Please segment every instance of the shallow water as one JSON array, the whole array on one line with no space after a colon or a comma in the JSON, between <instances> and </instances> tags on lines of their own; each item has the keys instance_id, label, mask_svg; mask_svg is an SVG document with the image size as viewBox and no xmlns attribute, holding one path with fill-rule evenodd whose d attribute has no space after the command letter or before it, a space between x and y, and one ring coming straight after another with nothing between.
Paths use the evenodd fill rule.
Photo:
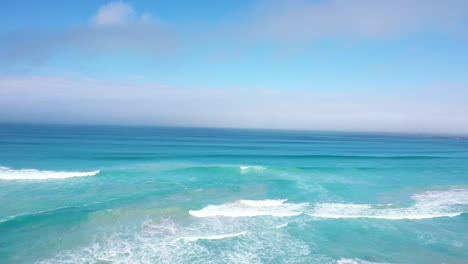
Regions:
<instances>
[{"instance_id":1,"label":"shallow water","mask_svg":"<svg viewBox=\"0 0 468 264\"><path fill-rule=\"evenodd\" d=\"M35 125L5 125L0 126L0 263L338 263L468 263L468 140L461 138L387 134L175 128Z\"/></svg>"}]
</instances>

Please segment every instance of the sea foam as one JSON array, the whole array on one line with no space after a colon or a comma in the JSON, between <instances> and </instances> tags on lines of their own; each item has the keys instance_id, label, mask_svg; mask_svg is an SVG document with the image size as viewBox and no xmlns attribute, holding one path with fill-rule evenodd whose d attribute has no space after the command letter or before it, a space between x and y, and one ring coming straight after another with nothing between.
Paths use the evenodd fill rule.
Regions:
<instances>
[{"instance_id":1,"label":"sea foam","mask_svg":"<svg viewBox=\"0 0 468 264\"><path fill-rule=\"evenodd\" d=\"M87 172L65 171L50 171L46 170L24 169L13 169L6 167L0 167L0 180L28 180L32 179L35 180L58 179L77 177L93 176L99 173L99 170Z\"/></svg>"},{"instance_id":2,"label":"sea foam","mask_svg":"<svg viewBox=\"0 0 468 264\"><path fill-rule=\"evenodd\" d=\"M217 216L232 217L239 217L262 216L267 215L281 217L293 216L300 215L308 205L308 203L287 203L286 200L239 200L237 201L220 205L210 205L200 210L190 210L189 212L192 216L199 217L213 217Z\"/></svg>"},{"instance_id":3,"label":"sea foam","mask_svg":"<svg viewBox=\"0 0 468 264\"><path fill-rule=\"evenodd\" d=\"M269 221L272 219L254 219L260 222L236 218L223 219L217 218L202 218L185 225L178 224L170 219L166 219L158 221L146 221L141 228L122 228L121 230L105 236L97 237L95 241L83 248L58 252L54 257L40 261L39 264L102 263L123 263L127 264L174 263L269 263L273 259L281 263L297 263L298 258L303 263L315 263L316 255L312 256L309 246L304 241L295 239L288 233L266 228L268 225L261 220Z\"/></svg>"},{"instance_id":4,"label":"sea foam","mask_svg":"<svg viewBox=\"0 0 468 264\"><path fill-rule=\"evenodd\" d=\"M409 207L397 208L389 207L389 205L355 204L335 203L326 203L316 204L314 208L308 215L316 217L327 218L367 218L390 219L398 220L399 219L424 219L440 217L452 217L460 215L468 211L468 189L456 189L444 191L429 191L413 195L412 198L415 202L413 206Z\"/></svg>"}]
</instances>

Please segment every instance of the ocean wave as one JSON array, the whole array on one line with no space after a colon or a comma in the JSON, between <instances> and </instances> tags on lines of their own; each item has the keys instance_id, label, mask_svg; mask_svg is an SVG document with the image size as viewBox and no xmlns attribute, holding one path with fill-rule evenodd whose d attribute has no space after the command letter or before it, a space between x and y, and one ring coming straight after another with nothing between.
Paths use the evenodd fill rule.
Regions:
<instances>
[{"instance_id":1,"label":"ocean wave","mask_svg":"<svg viewBox=\"0 0 468 264\"><path fill-rule=\"evenodd\" d=\"M239 217L262 216L268 215L280 217L295 216L300 215L308 205L308 203L287 203L286 200L239 200L237 201L220 205L210 205L200 210L190 210L189 212L192 216L199 217L214 217L218 216L231 217Z\"/></svg>"},{"instance_id":2,"label":"ocean wave","mask_svg":"<svg viewBox=\"0 0 468 264\"><path fill-rule=\"evenodd\" d=\"M468 212L468 189L455 189L443 191L429 191L412 195L412 198L415 202L411 207L398 207L392 204L364 204L342 203L319 203L312 205L308 203L288 203L286 199L278 200L240 200L220 205L210 205L200 210L190 210L189 214L196 217L237 217L272 216L281 217L296 216L302 214L320 218L369 218L399 220L402 219L425 219L441 217L454 217L462 214Z\"/></svg>"},{"instance_id":3,"label":"ocean wave","mask_svg":"<svg viewBox=\"0 0 468 264\"><path fill-rule=\"evenodd\" d=\"M46 170L24 169L13 169L6 167L0 167L0 180L36 180L57 179L61 179L74 177L78 177L93 176L101 172L99 170L87 172L65 171L50 171Z\"/></svg>"},{"instance_id":4,"label":"ocean wave","mask_svg":"<svg viewBox=\"0 0 468 264\"><path fill-rule=\"evenodd\" d=\"M17 215L7 216L1 219L0 218L0 223L6 222L12 220L13 220L19 217L28 216L40 215L41 214L50 212L63 209L70 208L72 207L65 206L63 207L59 207L48 210L39 211L35 212L31 212L23 213Z\"/></svg>"},{"instance_id":5,"label":"ocean wave","mask_svg":"<svg viewBox=\"0 0 468 264\"><path fill-rule=\"evenodd\" d=\"M389 219L397 220L402 219L425 219L441 217L452 217L460 215L468 211L468 189L455 189L446 191L429 191L413 195L412 198L415 202L414 206L403 208L394 208L390 205L353 204L335 203L328 203L316 204L313 210L307 214L314 217L329 218L366 218Z\"/></svg>"},{"instance_id":6,"label":"ocean wave","mask_svg":"<svg viewBox=\"0 0 468 264\"><path fill-rule=\"evenodd\" d=\"M231 234L220 235L202 236L196 236L182 237L182 240L187 241L207 240L218 240L228 238L236 237L241 236L247 234L247 231L242 231L242 232Z\"/></svg>"}]
</instances>

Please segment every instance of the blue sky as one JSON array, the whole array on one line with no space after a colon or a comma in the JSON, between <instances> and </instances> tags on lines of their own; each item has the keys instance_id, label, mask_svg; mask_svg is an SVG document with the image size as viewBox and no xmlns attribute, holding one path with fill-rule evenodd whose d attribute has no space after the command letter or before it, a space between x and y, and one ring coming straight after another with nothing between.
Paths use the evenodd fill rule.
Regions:
<instances>
[{"instance_id":1,"label":"blue sky","mask_svg":"<svg viewBox=\"0 0 468 264\"><path fill-rule=\"evenodd\" d=\"M233 1L110 1L1 1L0 7L0 122L102 123L297 129L468 133L468 0L365 0Z\"/></svg>"}]
</instances>

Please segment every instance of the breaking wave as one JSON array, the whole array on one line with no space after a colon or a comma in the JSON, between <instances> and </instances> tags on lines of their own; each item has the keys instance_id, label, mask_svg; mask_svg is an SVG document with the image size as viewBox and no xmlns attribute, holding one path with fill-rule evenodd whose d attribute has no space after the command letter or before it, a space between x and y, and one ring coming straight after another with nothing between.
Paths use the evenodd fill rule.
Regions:
<instances>
[{"instance_id":1,"label":"breaking wave","mask_svg":"<svg viewBox=\"0 0 468 264\"><path fill-rule=\"evenodd\" d=\"M390 219L398 220L399 219L425 219L441 217L452 217L460 215L468 211L468 189L455 189L446 191L429 191L413 195L412 198L415 202L414 206L403 208L395 208L393 204L382 205L360 204L326 203L316 204L313 210L307 214L311 216L325 218L367 218Z\"/></svg>"},{"instance_id":2,"label":"breaking wave","mask_svg":"<svg viewBox=\"0 0 468 264\"><path fill-rule=\"evenodd\" d=\"M63 251L51 258L38 263L95 263L99 262L124 263L267 263L274 259L281 263L300 263L367 264L385 263L352 258L331 259L318 252L314 254L313 249L304 241L297 239L289 232L279 231L288 225L282 216L310 215L314 217L333 218L363 218L404 219L420 219L447 216L454 216L468 211L468 189L453 189L445 191L428 191L412 195L414 202L413 206L397 208L392 204L379 205L357 204L327 204L289 203L285 200L240 200L220 205L211 205L199 210L190 211L191 216L197 216L188 224L178 224L171 220L147 221L140 228L123 230L100 238L80 249ZM245 218L245 216L280 216L272 217Z\"/></svg>"},{"instance_id":3,"label":"breaking wave","mask_svg":"<svg viewBox=\"0 0 468 264\"><path fill-rule=\"evenodd\" d=\"M441 217L453 217L468 212L468 189L455 189L444 191L429 191L412 195L412 198L415 202L411 207L399 207L393 204L363 204L341 203L319 203L311 206L309 203L288 203L286 199L280 200L240 200L220 205L210 205L200 210L190 210L189 214L196 217L240 217L267 216L283 217L294 216L305 214L313 217L324 218L366 218L389 219L397 220L400 219L425 219Z\"/></svg>"},{"instance_id":4,"label":"breaking wave","mask_svg":"<svg viewBox=\"0 0 468 264\"><path fill-rule=\"evenodd\" d=\"M309 204L307 203L287 203L286 200L240 200L233 202L220 205L210 205L200 210L190 210L189 212L192 216L199 217L213 217L217 216L232 217L239 217L262 216L268 215L280 217L295 216L300 215Z\"/></svg>"},{"instance_id":5,"label":"breaking wave","mask_svg":"<svg viewBox=\"0 0 468 264\"><path fill-rule=\"evenodd\" d=\"M36 180L57 179L61 179L65 178L78 177L93 176L101 172L99 170L87 172L65 171L50 171L46 170L24 169L13 169L6 167L0 167L0 180Z\"/></svg>"}]
</instances>

